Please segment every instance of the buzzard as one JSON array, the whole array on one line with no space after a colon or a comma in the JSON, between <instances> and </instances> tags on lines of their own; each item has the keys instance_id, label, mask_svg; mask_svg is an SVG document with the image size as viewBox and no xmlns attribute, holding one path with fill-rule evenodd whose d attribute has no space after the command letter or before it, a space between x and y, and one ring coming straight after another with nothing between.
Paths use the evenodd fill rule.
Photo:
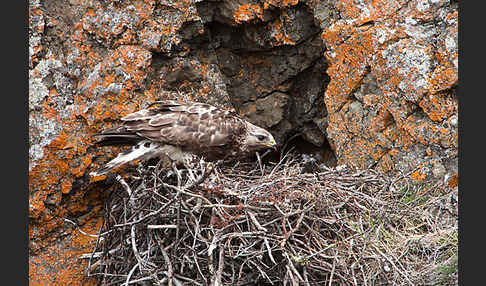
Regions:
<instances>
[{"instance_id":1,"label":"buzzard","mask_svg":"<svg viewBox=\"0 0 486 286\"><path fill-rule=\"evenodd\" d=\"M276 143L272 135L264 129L254 125L230 111L220 109L205 103L191 103L167 100L153 102L149 107L127 115L121 118L122 125L105 130L92 136L100 139L95 146L132 145L131 149L121 153L115 158L99 169L90 173L91 177L103 175L126 163L136 160L167 156L173 161L187 166L195 156L200 156L209 161L226 158L246 156L265 148L275 148Z\"/></svg>"}]
</instances>

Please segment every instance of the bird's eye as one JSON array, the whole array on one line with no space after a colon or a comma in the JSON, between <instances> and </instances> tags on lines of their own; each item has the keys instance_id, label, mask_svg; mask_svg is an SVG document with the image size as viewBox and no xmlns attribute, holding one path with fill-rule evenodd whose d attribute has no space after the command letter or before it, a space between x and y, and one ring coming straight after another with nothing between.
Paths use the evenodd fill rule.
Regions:
<instances>
[{"instance_id":1,"label":"bird's eye","mask_svg":"<svg viewBox=\"0 0 486 286\"><path fill-rule=\"evenodd\" d=\"M266 137L263 135L257 135L257 139L260 141L264 141Z\"/></svg>"}]
</instances>

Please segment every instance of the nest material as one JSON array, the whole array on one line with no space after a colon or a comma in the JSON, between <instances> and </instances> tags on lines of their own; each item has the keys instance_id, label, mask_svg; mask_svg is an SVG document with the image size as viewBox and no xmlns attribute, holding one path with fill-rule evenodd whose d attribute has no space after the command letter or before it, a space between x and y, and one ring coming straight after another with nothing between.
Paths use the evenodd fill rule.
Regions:
<instances>
[{"instance_id":1,"label":"nest material","mask_svg":"<svg viewBox=\"0 0 486 286\"><path fill-rule=\"evenodd\" d=\"M276 164L262 165L261 161L230 166L218 164L202 164L195 170L167 171L157 167L140 167L137 174L124 179L118 176L119 183L106 202L104 219L95 250L83 258L89 258L88 275L98 277L101 285L385 285L426 285L444 281L457 281L457 276L450 278L441 272L442 267L457 257L457 228L455 208L449 201L458 192L439 184L428 188L407 184L407 179L393 180L372 170L352 171L346 168L334 169L314 166L312 172L305 173L308 167L288 156Z\"/></svg>"}]
</instances>

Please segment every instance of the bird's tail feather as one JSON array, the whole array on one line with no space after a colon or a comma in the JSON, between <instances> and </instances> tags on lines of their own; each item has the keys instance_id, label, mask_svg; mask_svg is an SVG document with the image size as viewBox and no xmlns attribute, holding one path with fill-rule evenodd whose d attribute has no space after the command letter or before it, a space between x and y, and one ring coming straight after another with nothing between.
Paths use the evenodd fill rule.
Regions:
<instances>
[{"instance_id":1,"label":"bird's tail feather","mask_svg":"<svg viewBox=\"0 0 486 286\"><path fill-rule=\"evenodd\" d=\"M135 145L142 140L140 138L117 136L111 136L102 139L94 144L99 147L106 146L114 146L131 145L131 146Z\"/></svg>"},{"instance_id":2,"label":"bird's tail feather","mask_svg":"<svg viewBox=\"0 0 486 286\"><path fill-rule=\"evenodd\" d=\"M117 128L113 128L104 131L93 135L91 136L100 140L94 144L97 146L102 146L125 145L134 145L143 140L143 138L135 133L131 131L127 131L121 128L123 127L119 127Z\"/></svg>"},{"instance_id":3,"label":"bird's tail feather","mask_svg":"<svg viewBox=\"0 0 486 286\"><path fill-rule=\"evenodd\" d=\"M157 155L157 150L158 144L148 141L140 141L137 145L133 146L130 150L119 153L117 157L113 159L102 167L90 173L90 176L94 177L104 175L112 170L132 161L142 159L148 159Z\"/></svg>"}]
</instances>

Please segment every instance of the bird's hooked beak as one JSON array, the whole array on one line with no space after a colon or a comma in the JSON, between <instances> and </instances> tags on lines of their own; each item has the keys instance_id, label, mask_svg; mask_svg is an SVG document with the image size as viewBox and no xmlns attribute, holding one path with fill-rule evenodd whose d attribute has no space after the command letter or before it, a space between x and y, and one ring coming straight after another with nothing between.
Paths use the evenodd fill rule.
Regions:
<instances>
[{"instance_id":1,"label":"bird's hooked beak","mask_svg":"<svg viewBox=\"0 0 486 286\"><path fill-rule=\"evenodd\" d=\"M274 138L272 136L272 138L271 142L262 144L266 147L271 148L275 151L277 151L277 144Z\"/></svg>"}]
</instances>

